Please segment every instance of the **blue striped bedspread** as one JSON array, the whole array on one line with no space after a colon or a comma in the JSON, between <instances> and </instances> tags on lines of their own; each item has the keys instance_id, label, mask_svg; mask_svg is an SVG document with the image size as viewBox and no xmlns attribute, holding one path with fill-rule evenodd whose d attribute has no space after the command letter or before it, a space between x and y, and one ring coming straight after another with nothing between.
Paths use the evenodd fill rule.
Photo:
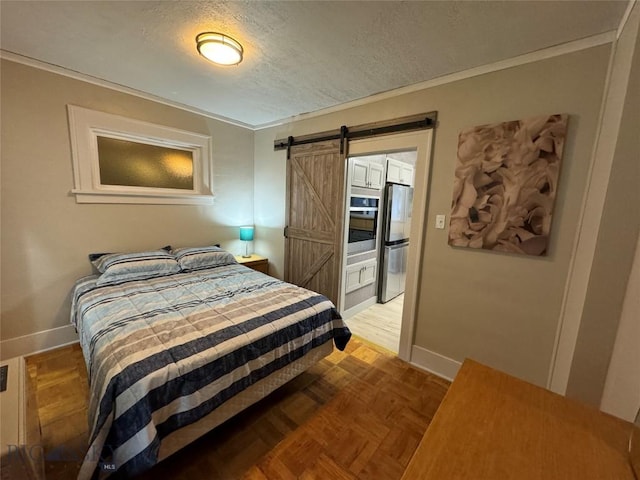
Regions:
<instances>
[{"instance_id":1,"label":"blue striped bedspread","mask_svg":"<svg viewBox=\"0 0 640 480\"><path fill-rule=\"evenodd\" d=\"M73 293L71 320L78 332L88 371L90 387L89 417L90 435L89 449L78 478L89 478L115 469L117 476L128 477L144 471L156 463L161 440L175 430L195 422L241 391L328 341L333 340L337 348L344 349L351 334L332 303L324 296L278 280L240 265L228 265L211 269L101 287L96 286L96 275L78 280Z\"/></svg>"}]
</instances>

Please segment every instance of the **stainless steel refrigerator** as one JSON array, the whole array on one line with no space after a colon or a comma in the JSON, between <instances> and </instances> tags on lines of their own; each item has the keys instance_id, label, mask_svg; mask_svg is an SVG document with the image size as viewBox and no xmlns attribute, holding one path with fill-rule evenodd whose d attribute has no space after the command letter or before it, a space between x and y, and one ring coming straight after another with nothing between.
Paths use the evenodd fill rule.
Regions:
<instances>
[{"instance_id":1,"label":"stainless steel refrigerator","mask_svg":"<svg viewBox=\"0 0 640 480\"><path fill-rule=\"evenodd\" d=\"M410 229L413 195L413 187L389 183L385 185L382 219L382 246L381 263L378 293L378 302L385 303L404 292L407 267L407 262L410 234Z\"/></svg>"}]
</instances>

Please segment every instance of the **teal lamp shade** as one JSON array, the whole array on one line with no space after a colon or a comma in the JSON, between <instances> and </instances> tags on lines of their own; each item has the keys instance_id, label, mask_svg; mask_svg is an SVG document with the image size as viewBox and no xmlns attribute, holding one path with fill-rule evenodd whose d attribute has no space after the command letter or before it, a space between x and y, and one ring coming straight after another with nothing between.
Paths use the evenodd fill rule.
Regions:
<instances>
[{"instance_id":1,"label":"teal lamp shade","mask_svg":"<svg viewBox=\"0 0 640 480\"><path fill-rule=\"evenodd\" d=\"M254 226L241 226L240 229L240 240L245 242L245 255L242 256L246 258L252 256L248 252L248 248L249 242L253 241L254 237Z\"/></svg>"},{"instance_id":2,"label":"teal lamp shade","mask_svg":"<svg viewBox=\"0 0 640 480\"><path fill-rule=\"evenodd\" d=\"M245 241L253 241L254 237L254 227L252 226L242 226L244 227L240 227L240 240Z\"/></svg>"}]
</instances>

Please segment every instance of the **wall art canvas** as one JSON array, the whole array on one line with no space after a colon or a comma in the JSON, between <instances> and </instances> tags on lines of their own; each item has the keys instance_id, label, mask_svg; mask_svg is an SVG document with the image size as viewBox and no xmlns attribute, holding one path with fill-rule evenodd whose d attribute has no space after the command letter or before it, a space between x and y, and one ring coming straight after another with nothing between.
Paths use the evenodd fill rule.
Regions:
<instances>
[{"instance_id":1,"label":"wall art canvas","mask_svg":"<svg viewBox=\"0 0 640 480\"><path fill-rule=\"evenodd\" d=\"M449 245L537 256L547 255L553 208L557 194L558 180L567 128L568 114L555 114L469 128L459 134L457 158L449 235Z\"/></svg>"}]
</instances>

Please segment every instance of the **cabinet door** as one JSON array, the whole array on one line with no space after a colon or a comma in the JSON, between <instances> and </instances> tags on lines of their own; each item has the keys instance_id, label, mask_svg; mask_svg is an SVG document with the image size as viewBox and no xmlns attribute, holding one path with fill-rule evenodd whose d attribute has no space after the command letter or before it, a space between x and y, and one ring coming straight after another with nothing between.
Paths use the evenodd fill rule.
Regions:
<instances>
[{"instance_id":1,"label":"cabinet door","mask_svg":"<svg viewBox=\"0 0 640 480\"><path fill-rule=\"evenodd\" d=\"M388 159L387 164L387 181L395 183L401 183L401 164L393 159Z\"/></svg>"},{"instance_id":2,"label":"cabinet door","mask_svg":"<svg viewBox=\"0 0 640 480\"><path fill-rule=\"evenodd\" d=\"M355 159L354 158L353 163L351 183L353 186L364 187L368 187L368 170L369 163L366 161Z\"/></svg>"},{"instance_id":3,"label":"cabinet door","mask_svg":"<svg viewBox=\"0 0 640 480\"><path fill-rule=\"evenodd\" d=\"M346 267L345 293L349 293L360 288L375 282L377 278L377 260L373 259L366 262L360 262Z\"/></svg>"},{"instance_id":4,"label":"cabinet door","mask_svg":"<svg viewBox=\"0 0 640 480\"><path fill-rule=\"evenodd\" d=\"M357 289L361 287L360 281L360 277L362 266L358 264L357 265L347 266L346 271L345 289L345 293L348 293Z\"/></svg>"},{"instance_id":5,"label":"cabinet door","mask_svg":"<svg viewBox=\"0 0 640 480\"><path fill-rule=\"evenodd\" d=\"M401 168L400 177L401 180L400 183L411 186L413 186L414 168L412 165L406 164L403 163Z\"/></svg>"},{"instance_id":6,"label":"cabinet door","mask_svg":"<svg viewBox=\"0 0 640 480\"><path fill-rule=\"evenodd\" d=\"M382 164L374 163L370 163L368 172L369 178L369 182L368 187L374 189L381 189L385 183L384 172L384 167Z\"/></svg>"},{"instance_id":7,"label":"cabinet door","mask_svg":"<svg viewBox=\"0 0 640 480\"><path fill-rule=\"evenodd\" d=\"M364 266L360 278L360 286L364 286L373 283L376 279L377 275L377 263L378 262L374 261Z\"/></svg>"}]
</instances>

